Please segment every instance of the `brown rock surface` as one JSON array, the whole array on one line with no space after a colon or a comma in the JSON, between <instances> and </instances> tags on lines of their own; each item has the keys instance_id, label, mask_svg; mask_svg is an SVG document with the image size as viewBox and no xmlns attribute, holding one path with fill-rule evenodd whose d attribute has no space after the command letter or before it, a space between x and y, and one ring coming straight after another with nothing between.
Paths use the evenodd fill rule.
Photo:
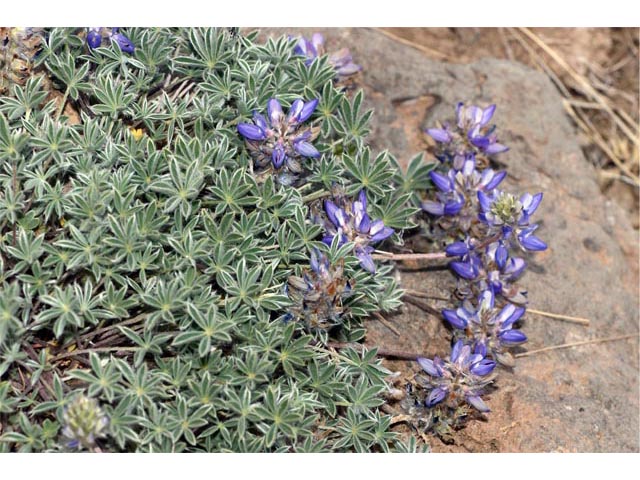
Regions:
<instances>
[{"instance_id":1,"label":"brown rock surface","mask_svg":"<svg viewBox=\"0 0 640 480\"><path fill-rule=\"evenodd\" d=\"M499 105L494 117L501 141L512 149L498 158L508 166L509 175L506 188L515 192L544 192L544 200L536 215L541 224L539 235L551 246L547 251L529 258L530 267L521 282L529 289L530 308L589 318L592 325L585 327L528 314L523 328L529 337L526 351L565 343L637 333L639 316L638 267L638 237L621 208L604 197L598 187L596 170L583 157L576 132L562 108L561 99L546 76L515 62L488 59L463 66L429 60L421 52L398 43L371 29L318 29L326 35L329 52L343 46L350 47L356 62L365 67L360 79L369 106L375 109L370 142L375 150L387 149L404 163L425 147L421 130L437 121L452 118L457 100ZM638 336L626 340L598 343L537 354L519 359L513 372L502 371L487 402L492 410L485 421L474 421L457 434L455 445L447 446L434 439L430 442L434 451L569 452L639 452ZM368 324L367 344L431 354L447 354L447 334L442 322L409 305L391 320L402 336L396 336L377 320ZM433 268L408 269L400 265L399 273L403 286L443 296L453 281L450 272ZM407 371L415 367L408 362L388 362L390 369ZM430 304L442 308L447 304L433 299ZM284 30L271 30L268 34L279 34Z\"/></svg>"}]
</instances>

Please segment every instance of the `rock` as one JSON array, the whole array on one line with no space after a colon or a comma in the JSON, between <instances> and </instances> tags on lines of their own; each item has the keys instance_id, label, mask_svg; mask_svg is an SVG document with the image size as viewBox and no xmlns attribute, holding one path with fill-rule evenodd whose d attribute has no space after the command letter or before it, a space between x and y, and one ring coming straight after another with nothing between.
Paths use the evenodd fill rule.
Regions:
<instances>
[{"instance_id":1,"label":"rock","mask_svg":"<svg viewBox=\"0 0 640 480\"><path fill-rule=\"evenodd\" d=\"M536 215L541 224L539 235L550 245L547 251L530 257L531 266L521 282L529 290L530 308L591 319L589 328L528 313L523 328L530 339L523 350L531 351L548 346L637 333L639 320L638 263L638 237L620 207L605 199L597 185L597 172L581 153L577 131L563 111L560 95L545 75L515 62L489 59L461 66L429 60L419 51L399 43L372 29L324 29L328 52L346 46L363 69L360 80L369 106L375 110L370 141L375 150L387 149L404 163L426 147L422 130L440 120L453 119L455 103L461 100L486 105L495 102L498 106L494 119L501 142L512 148L497 158L508 167L509 179L505 188L514 192L544 192L544 199ZM492 410L485 421L472 421L458 436L452 447L432 439L433 451L570 452L639 452L638 335L632 338L550 351L519 358L513 372L502 371L487 402ZM409 304L390 320L401 333L400 338L375 319L368 322L367 344L414 351L428 355L448 353L447 342L448 334L442 322ZM403 286L431 293L437 297L447 296L453 280L449 271L435 267L408 270L401 264L398 270ZM409 362L389 362L388 367L409 374L417 368ZM434 299L424 300L441 309L448 303ZM295 35L303 30L286 31ZM268 34L284 32L273 29Z\"/></svg>"}]
</instances>

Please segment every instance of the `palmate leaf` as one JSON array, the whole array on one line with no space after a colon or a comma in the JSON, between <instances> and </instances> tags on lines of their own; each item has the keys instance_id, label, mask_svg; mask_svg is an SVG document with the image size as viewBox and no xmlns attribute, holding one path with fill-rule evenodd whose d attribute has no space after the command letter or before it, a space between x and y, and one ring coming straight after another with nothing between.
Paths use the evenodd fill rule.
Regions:
<instances>
[{"instance_id":1,"label":"palmate leaf","mask_svg":"<svg viewBox=\"0 0 640 480\"><path fill-rule=\"evenodd\" d=\"M196 344L198 345L198 353L200 357L204 357L211 351L212 345L228 342L232 340L230 333L233 327L233 322L227 318L223 313L219 312L215 305L211 305L206 312L202 312L192 304L187 304L187 315L193 322L188 329L176 335L172 343L174 346Z\"/></svg>"},{"instance_id":2,"label":"palmate leaf","mask_svg":"<svg viewBox=\"0 0 640 480\"><path fill-rule=\"evenodd\" d=\"M63 83L70 97L75 100L79 97L80 91L88 91L92 89L92 85L88 82L82 80L86 79L90 69L90 63L86 62L82 64L79 68L76 65L76 59L69 51L62 54L50 56L46 63L49 71Z\"/></svg>"},{"instance_id":3,"label":"palmate leaf","mask_svg":"<svg viewBox=\"0 0 640 480\"><path fill-rule=\"evenodd\" d=\"M358 148L362 146L363 140L370 131L369 123L374 111L370 110L361 112L364 95L360 89L356 94L351 101L347 97L343 97L339 110L340 114L340 122L335 123L335 128L336 132L343 140L347 144L353 141Z\"/></svg>"},{"instance_id":4,"label":"palmate leaf","mask_svg":"<svg viewBox=\"0 0 640 480\"><path fill-rule=\"evenodd\" d=\"M365 189L378 196L388 196L388 193L393 187L390 181L394 172L392 171L387 152L382 152L373 160L371 160L370 150L366 148L354 156L344 154L342 158L346 171L357 181L351 187L347 189L347 194L354 195L358 193L361 189Z\"/></svg>"},{"instance_id":5,"label":"palmate leaf","mask_svg":"<svg viewBox=\"0 0 640 480\"><path fill-rule=\"evenodd\" d=\"M199 73L203 74L207 71L212 71L219 67L231 58L232 52L227 48L229 40L227 32L222 29L207 29L189 28L187 32L191 56L178 56L173 59L177 71L189 74Z\"/></svg>"}]
</instances>

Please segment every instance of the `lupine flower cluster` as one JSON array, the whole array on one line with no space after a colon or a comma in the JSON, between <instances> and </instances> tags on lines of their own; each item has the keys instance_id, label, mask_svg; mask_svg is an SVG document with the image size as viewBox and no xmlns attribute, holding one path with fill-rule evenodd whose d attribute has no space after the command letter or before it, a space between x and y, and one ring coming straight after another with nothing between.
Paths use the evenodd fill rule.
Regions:
<instances>
[{"instance_id":1,"label":"lupine flower cluster","mask_svg":"<svg viewBox=\"0 0 640 480\"><path fill-rule=\"evenodd\" d=\"M112 43L116 43L123 52L133 54L135 50L135 45L131 42L132 41L119 31L119 27L114 27L110 28L104 27L91 27L87 29L86 42L90 49L94 49L102 46L104 39Z\"/></svg>"},{"instance_id":2,"label":"lupine flower cluster","mask_svg":"<svg viewBox=\"0 0 640 480\"><path fill-rule=\"evenodd\" d=\"M454 328L454 337L466 342L472 342L473 349L484 356L488 355L504 366L514 367L513 356L507 351L510 347L521 345L527 341L527 337L522 331L513 328L514 323L518 321L524 314L526 309L521 306L517 306L512 303L507 303L501 308L495 308L495 294L490 290L486 290L481 294L476 307L469 300L465 300L461 306L456 309L444 309L442 313L447 322Z\"/></svg>"},{"instance_id":3,"label":"lupine flower cluster","mask_svg":"<svg viewBox=\"0 0 640 480\"><path fill-rule=\"evenodd\" d=\"M509 148L499 143L495 130L495 125L489 125L497 105L491 105L483 109L474 105L466 106L460 101L456 108L456 124L445 123L441 128L430 128L425 131L437 142L436 157L442 162L451 163L456 170L461 170L464 162L468 155L479 157L486 163L486 156L506 152Z\"/></svg>"},{"instance_id":4,"label":"lupine flower cluster","mask_svg":"<svg viewBox=\"0 0 640 480\"><path fill-rule=\"evenodd\" d=\"M476 158L473 153L467 153L457 169L454 165L445 173L434 171L430 172L431 179L438 191L433 199L425 200L421 205L423 210L437 217L436 224L440 232L440 236L447 235L465 234L477 228L477 224L480 192L484 195L492 193L504 179L506 175L506 171L495 171L489 168L482 171L478 171Z\"/></svg>"},{"instance_id":5,"label":"lupine flower cluster","mask_svg":"<svg viewBox=\"0 0 640 480\"><path fill-rule=\"evenodd\" d=\"M492 377L484 377L492 371L497 363L509 367L514 367L514 359L509 350L528 341L526 335L514 326L526 312L527 294L514 283L526 268L525 259L515 255L514 251L535 252L545 250L548 246L534 234L538 226L531 223L531 217L540 205L543 194L517 196L497 189L507 174L503 171L496 172L478 159L480 155L489 155L506 151L507 147L497 142L494 126L487 125L495 112L495 105L484 107L457 105L457 122L454 127L432 128L425 131L440 144L437 155L445 172L431 171L430 177L437 190L436 195L422 202L422 208L433 221L430 233L437 242L446 242L446 255L455 259L449 265L458 278L456 293L462 300L460 307L442 310L443 317L453 329L455 342L449 360L419 358L418 363L429 376L426 382L417 377L418 385L426 390L424 405L429 408L445 402L454 416L457 403L464 401L482 413L489 411L479 396Z\"/></svg>"},{"instance_id":6,"label":"lupine flower cluster","mask_svg":"<svg viewBox=\"0 0 640 480\"><path fill-rule=\"evenodd\" d=\"M489 409L480 397L486 387L492 380L491 374L496 366L496 362L486 358L486 351L478 346L472 350L470 345L464 344L463 340L458 340L453 346L451 353L450 360L443 360L436 356L433 360L425 358L417 358L419 365L428 376L417 376L418 383L430 392L425 401L425 407L432 407L442 402L453 409L457 408L461 399L481 412L488 412Z\"/></svg>"},{"instance_id":7,"label":"lupine flower cluster","mask_svg":"<svg viewBox=\"0 0 640 480\"><path fill-rule=\"evenodd\" d=\"M302 160L306 158L319 158L321 155L311 142L318 136L319 128L314 126L303 125L311 116L317 107L318 99L313 99L306 102L301 99L294 100L286 116L278 99L271 98L267 105L267 117L256 111L253 112L253 123L240 123L237 127L238 131L245 139L247 147L261 173L266 172L274 172L279 183L283 185L291 185L295 183L303 171Z\"/></svg>"},{"instance_id":8,"label":"lupine flower cluster","mask_svg":"<svg viewBox=\"0 0 640 480\"><path fill-rule=\"evenodd\" d=\"M347 242L354 242L355 246L354 252L362 267L371 273L375 273L375 265L371 256L374 250L372 244L385 240L394 233L393 229L385 226L382 220L372 220L367 213L367 199L365 190L361 190L356 200L352 202L343 196L338 196L331 200L325 200L324 207L327 219L325 223L326 233L323 238L324 243L330 246L337 236L339 245L343 245Z\"/></svg>"},{"instance_id":9,"label":"lupine flower cluster","mask_svg":"<svg viewBox=\"0 0 640 480\"><path fill-rule=\"evenodd\" d=\"M309 330L328 330L332 327L341 323L344 312L342 302L351 292L352 280L345 279L343 261L331 263L325 254L315 250L311 253L310 270L305 271L302 277L290 276L286 292L293 304L285 320L293 318L302 320ZM332 200L325 200L322 212L312 215L312 222L324 225L325 231L322 240L328 247L336 242L339 247L349 242L354 242L354 254L358 259L362 268L371 273L375 273L376 269L372 256L374 249L371 245L389 238L394 233L393 229L385 226L382 220L372 220L367 213L367 199L365 190L361 190L356 200L349 200L339 188L334 186Z\"/></svg>"},{"instance_id":10,"label":"lupine flower cluster","mask_svg":"<svg viewBox=\"0 0 640 480\"><path fill-rule=\"evenodd\" d=\"M109 424L109 418L105 415L95 399L87 397L83 395L77 395L66 408L63 415L64 419L64 426L62 434L65 439L67 447L71 449L80 449L84 448L89 450L95 447L97 439L106 437L107 432L107 428Z\"/></svg>"},{"instance_id":11,"label":"lupine flower cluster","mask_svg":"<svg viewBox=\"0 0 640 480\"><path fill-rule=\"evenodd\" d=\"M496 362L487 358L484 351L466 344L459 339L453 346L449 360L444 360L436 356L433 360L421 357L416 360L423 371L414 377L415 383L407 383L406 394L400 404L402 408L413 419L416 428L437 434L445 441L451 440L452 431L463 425L474 409L480 412L489 412L489 408L481 398L495 377Z\"/></svg>"},{"instance_id":12,"label":"lupine flower cluster","mask_svg":"<svg viewBox=\"0 0 640 480\"><path fill-rule=\"evenodd\" d=\"M341 323L344 311L343 301L351 291L351 283L345 279L343 262L330 263L326 255L315 249L311 254L310 268L303 272L302 277L294 276L289 277L286 293L293 302L286 319L294 318L302 321L309 330L327 330Z\"/></svg>"},{"instance_id":13,"label":"lupine flower cluster","mask_svg":"<svg viewBox=\"0 0 640 480\"><path fill-rule=\"evenodd\" d=\"M350 52L348 48L343 48L330 54L328 58L329 62L335 69L338 81L340 81L362 70L361 66L354 63ZM307 58L306 62L309 66L313 60L325 54L324 38L319 32L312 35L311 39L307 39L303 37L299 38L294 49L294 53L301 55Z\"/></svg>"}]
</instances>

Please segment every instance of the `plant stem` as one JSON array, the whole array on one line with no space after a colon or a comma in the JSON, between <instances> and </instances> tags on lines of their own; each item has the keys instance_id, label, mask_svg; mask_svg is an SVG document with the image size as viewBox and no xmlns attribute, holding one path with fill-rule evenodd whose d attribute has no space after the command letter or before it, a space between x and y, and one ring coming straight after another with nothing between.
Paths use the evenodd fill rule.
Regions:
<instances>
[{"instance_id":1,"label":"plant stem","mask_svg":"<svg viewBox=\"0 0 640 480\"><path fill-rule=\"evenodd\" d=\"M64 111L68 98L69 94L69 88L67 87L64 94L60 105L57 111L55 119L58 120Z\"/></svg>"},{"instance_id":2,"label":"plant stem","mask_svg":"<svg viewBox=\"0 0 640 480\"><path fill-rule=\"evenodd\" d=\"M415 360L422 355L416 353L400 350L387 349L375 346L371 347L366 347L370 349L373 348L377 348L377 356L388 358L394 358L404 360ZM338 350L348 348L352 348L358 351L362 351L365 346L359 343L339 342L329 342L326 346L330 348L334 348Z\"/></svg>"},{"instance_id":3,"label":"plant stem","mask_svg":"<svg viewBox=\"0 0 640 480\"><path fill-rule=\"evenodd\" d=\"M395 254L388 252L381 252L373 255L372 256L373 259L382 260L437 260L446 258L446 252L422 253L400 254Z\"/></svg>"},{"instance_id":4,"label":"plant stem","mask_svg":"<svg viewBox=\"0 0 640 480\"><path fill-rule=\"evenodd\" d=\"M320 190L318 191L310 194L302 198L303 203L305 203L305 204L310 202L330 195L330 193L325 190Z\"/></svg>"},{"instance_id":5,"label":"plant stem","mask_svg":"<svg viewBox=\"0 0 640 480\"><path fill-rule=\"evenodd\" d=\"M113 347L92 348L68 352L58 355L52 359L52 362L58 361L62 359L78 355L84 354L88 354L94 352L116 352L120 351L127 352L134 352L140 350L140 347L130 347L117 346Z\"/></svg>"},{"instance_id":6,"label":"plant stem","mask_svg":"<svg viewBox=\"0 0 640 480\"><path fill-rule=\"evenodd\" d=\"M640 335L639 333L633 333L635 334L630 334L618 336L584 341L568 343L559 345L551 346L539 349L516 354L515 357L517 358L529 356L539 353L561 349L584 345L608 342L622 340L637 337Z\"/></svg>"},{"instance_id":7,"label":"plant stem","mask_svg":"<svg viewBox=\"0 0 640 480\"><path fill-rule=\"evenodd\" d=\"M567 322L574 323L586 326L590 326L590 320L585 318L579 317L575 317L566 315L550 313L550 312L543 311L527 308L527 312L550 318L562 320Z\"/></svg>"}]
</instances>

